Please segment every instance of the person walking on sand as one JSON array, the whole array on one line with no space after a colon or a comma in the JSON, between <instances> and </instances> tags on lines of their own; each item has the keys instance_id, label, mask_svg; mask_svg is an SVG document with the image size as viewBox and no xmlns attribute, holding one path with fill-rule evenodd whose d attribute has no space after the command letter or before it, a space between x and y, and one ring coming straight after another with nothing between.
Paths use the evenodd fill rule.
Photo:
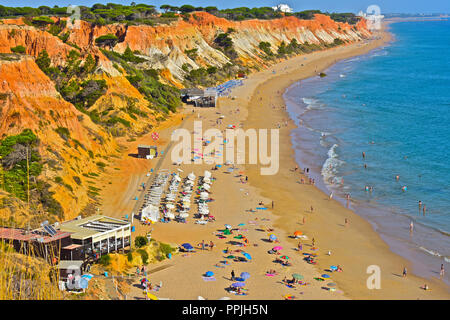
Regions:
<instances>
[{"instance_id":1,"label":"person walking on sand","mask_svg":"<svg viewBox=\"0 0 450 320\"><path fill-rule=\"evenodd\" d=\"M303 217L303 222L302 220L303 225L304 225L306 221L305 217Z\"/></svg>"},{"instance_id":2,"label":"person walking on sand","mask_svg":"<svg viewBox=\"0 0 450 320\"><path fill-rule=\"evenodd\" d=\"M349 219L345 218L345 225L347 228L348 224L348 220Z\"/></svg>"},{"instance_id":3,"label":"person walking on sand","mask_svg":"<svg viewBox=\"0 0 450 320\"><path fill-rule=\"evenodd\" d=\"M272 201L272 210L274 207L274 201Z\"/></svg>"},{"instance_id":4,"label":"person walking on sand","mask_svg":"<svg viewBox=\"0 0 450 320\"><path fill-rule=\"evenodd\" d=\"M316 239L312 238L312 247L315 247L315 240Z\"/></svg>"},{"instance_id":5,"label":"person walking on sand","mask_svg":"<svg viewBox=\"0 0 450 320\"><path fill-rule=\"evenodd\" d=\"M403 268L403 272L402 276L405 278L407 275L407 268L405 267Z\"/></svg>"},{"instance_id":6,"label":"person walking on sand","mask_svg":"<svg viewBox=\"0 0 450 320\"><path fill-rule=\"evenodd\" d=\"M427 205L423 204L423 214L425 217L426 210L426 206Z\"/></svg>"},{"instance_id":7,"label":"person walking on sand","mask_svg":"<svg viewBox=\"0 0 450 320\"><path fill-rule=\"evenodd\" d=\"M310 209L311 211L312 214L314 210L313 206L312 205Z\"/></svg>"},{"instance_id":8,"label":"person walking on sand","mask_svg":"<svg viewBox=\"0 0 450 320\"><path fill-rule=\"evenodd\" d=\"M214 244L211 240L210 242L210 251L212 251L214 246Z\"/></svg>"},{"instance_id":9,"label":"person walking on sand","mask_svg":"<svg viewBox=\"0 0 450 320\"><path fill-rule=\"evenodd\" d=\"M235 273L233 269L231 272L231 280L234 281L235 279Z\"/></svg>"},{"instance_id":10,"label":"person walking on sand","mask_svg":"<svg viewBox=\"0 0 450 320\"><path fill-rule=\"evenodd\" d=\"M442 279L444 276L445 275L444 264L441 264L440 273L440 278Z\"/></svg>"},{"instance_id":11,"label":"person walking on sand","mask_svg":"<svg viewBox=\"0 0 450 320\"><path fill-rule=\"evenodd\" d=\"M298 251L302 251L302 245L301 241L299 241L298 246Z\"/></svg>"}]
</instances>

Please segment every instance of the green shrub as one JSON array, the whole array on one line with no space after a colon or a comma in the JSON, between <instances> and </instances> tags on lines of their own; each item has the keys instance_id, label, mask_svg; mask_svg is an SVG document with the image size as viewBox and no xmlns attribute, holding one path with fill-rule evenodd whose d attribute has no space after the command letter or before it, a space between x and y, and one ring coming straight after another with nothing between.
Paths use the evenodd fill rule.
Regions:
<instances>
[{"instance_id":1,"label":"green shrub","mask_svg":"<svg viewBox=\"0 0 450 320\"><path fill-rule=\"evenodd\" d=\"M27 49L23 46L19 45L15 47L12 47L10 48L13 53L24 54L25 54L26 50Z\"/></svg>"},{"instance_id":2,"label":"green shrub","mask_svg":"<svg viewBox=\"0 0 450 320\"><path fill-rule=\"evenodd\" d=\"M96 165L101 168L105 168L106 166L107 165L103 162L99 161L100 162L96 162Z\"/></svg>"},{"instance_id":3,"label":"green shrub","mask_svg":"<svg viewBox=\"0 0 450 320\"><path fill-rule=\"evenodd\" d=\"M131 250L130 252L127 253L127 258L128 262L131 262L133 257L132 254Z\"/></svg>"},{"instance_id":4,"label":"green shrub","mask_svg":"<svg viewBox=\"0 0 450 320\"><path fill-rule=\"evenodd\" d=\"M58 127L58 128L54 130L58 133L61 138L67 141L70 137L70 132L67 128L63 127Z\"/></svg>"},{"instance_id":5,"label":"green shrub","mask_svg":"<svg viewBox=\"0 0 450 320\"><path fill-rule=\"evenodd\" d=\"M144 249L140 249L136 251L141 255L141 256L143 263L144 264L148 264L149 255L148 255L147 251L143 250Z\"/></svg>"},{"instance_id":6,"label":"green shrub","mask_svg":"<svg viewBox=\"0 0 450 320\"><path fill-rule=\"evenodd\" d=\"M162 243L160 243L160 249L162 253L166 256L170 253L174 252L176 249L172 247L168 244Z\"/></svg>"},{"instance_id":7,"label":"green shrub","mask_svg":"<svg viewBox=\"0 0 450 320\"><path fill-rule=\"evenodd\" d=\"M140 248L148 244L148 239L146 237L142 236L137 236L135 239L135 246L138 248Z\"/></svg>"},{"instance_id":8,"label":"green shrub","mask_svg":"<svg viewBox=\"0 0 450 320\"><path fill-rule=\"evenodd\" d=\"M109 254L105 254L107 255L102 255L99 260L98 259L99 264L103 265L105 267L109 265L111 261L111 258Z\"/></svg>"}]
</instances>

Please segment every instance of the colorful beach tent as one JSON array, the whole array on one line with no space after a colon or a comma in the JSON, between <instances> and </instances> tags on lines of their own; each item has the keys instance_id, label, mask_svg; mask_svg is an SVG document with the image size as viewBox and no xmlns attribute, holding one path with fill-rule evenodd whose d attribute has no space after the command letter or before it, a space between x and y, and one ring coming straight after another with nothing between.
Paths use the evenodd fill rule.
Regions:
<instances>
[{"instance_id":1,"label":"colorful beach tent","mask_svg":"<svg viewBox=\"0 0 450 320\"><path fill-rule=\"evenodd\" d=\"M245 287L245 283L243 282L238 282L234 283L230 286L238 288L239 287Z\"/></svg>"},{"instance_id":2,"label":"colorful beach tent","mask_svg":"<svg viewBox=\"0 0 450 320\"><path fill-rule=\"evenodd\" d=\"M192 245L188 243L184 243L183 245L182 243L182 247L187 250L192 250L193 248L193 246Z\"/></svg>"},{"instance_id":3,"label":"colorful beach tent","mask_svg":"<svg viewBox=\"0 0 450 320\"><path fill-rule=\"evenodd\" d=\"M245 258L249 260L253 259L252 258L250 255L250 254L243 252L245 253L242 253Z\"/></svg>"},{"instance_id":4,"label":"colorful beach tent","mask_svg":"<svg viewBox=\"0 0 450 320\"><path fill-rule=\"evenodd\" d=\"M293 276L293 278L297 280L301 280L304 279L304 276L300 274L296 273L295 273L291 275Z\"/></svg>"},{"instance_id":5,"label":"colorful beach tent","mask_svg":"<svg viewBox=\"0 0 450 320\"><path fill-rule=\"evenodd\" d=\"M242 272L240 276L242 279L247 280L249 277L250 279L250 274L247 272Z\"/></svg>"}]
</instances>

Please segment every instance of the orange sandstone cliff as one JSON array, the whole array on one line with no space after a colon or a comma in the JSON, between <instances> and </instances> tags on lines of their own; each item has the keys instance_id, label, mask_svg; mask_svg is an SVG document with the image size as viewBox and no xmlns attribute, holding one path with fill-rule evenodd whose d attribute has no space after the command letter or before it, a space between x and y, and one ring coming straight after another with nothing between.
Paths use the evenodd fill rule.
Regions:
<instances>
[{"instance_id":1,"label":"orange sandstone cliff","mask_svg":"<svg viewBox=\"0 0 450 320\"><path fill-rule=\"evenodd\" d=\"M132 51L139 51L139 57L146 59L141 64L143 68L159 69L162 80L181 89L186 72L182 67L186 62L195 68L210 66L221 67L232 61L212 44L217 35L231 28L235 31L230 34L241 65L253 68L267 66L271 62L263 59L259 45L261 41L269 42L274 49L283 41L287 43L295 38L300 43L332 43L336 38L349 42L354 42L370 36L363 19L355 26L333 21L330 17L318 14L314 20L301 20L293 16L270 20L229 21L204 12L195 12L188 21L179 20L167 25L150 26L146 25L130 26L119 24L96 26L84 21L74 28L64 27L63 33L68 33L68 38L64 41L48 32L27 25L20 19L5 19L0 26L0 138L20 133L24 128L32 129L40 140L39 150L45 162L42 178L51 183L55 199L63 206L64 215L60 219L73 218L92 202L89 192L89 174L100 172L98 162L107 162L108 157L115 156L119 147L110 131L95 123L85 114L76 109L74 105L64 100L55 88L55 83L39 69L34 60L43 50L47 51L53 66L63 66L67 61L67 55L72 50L76 50L84 60L90 54L96 59L96 68L87 79L105 80L107 88L105 93L87 110L122 118L132 124L128 129L122 126L120 135L148 133L154 125L157 115L150 113L148 117L132 117L123 111L131 101L137 110L148 111L149 101L128 81L126 72L107 58L96 45L95 39L101 35L114 34L120 39L112 50L122 54L128 46ZM68 128L70 137L63 137L54 130L61 127ZM25 54L12 54L11 47L25 46ZM184 51L197 48L197 57L194 62ZM55 183L55 176L61 177L63 183ZM73 182L76 175L82 183Z\"/></svg>"}]
</instances>

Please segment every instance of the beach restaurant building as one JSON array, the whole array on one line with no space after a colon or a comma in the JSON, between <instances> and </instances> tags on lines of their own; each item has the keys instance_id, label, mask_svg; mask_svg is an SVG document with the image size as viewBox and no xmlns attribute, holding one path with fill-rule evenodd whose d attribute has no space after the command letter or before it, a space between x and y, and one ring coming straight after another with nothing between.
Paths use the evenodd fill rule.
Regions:
<instances>
[{"instance_id":1,"label":"beach restaurant building","mask_svg":"<svg viewBox=\"0 0 450 320\"><path fill-rule=\"evenodd\" d=\"M217 105L217 101L218 93L216 88L212 87L213 88L207 88L203 90L202 89L194 88L182 89L180 91L183 102L193 104L197 107L214 107Z\"/></svg>"},{"instance_id":2,"label":"beach restaurant building","mask_svg":"<svg viewBox=\"0 0 450 320\"><path fill-rule=\"evenodd\" d=\"M0 242L4 244L9 244L18 252L23 254L37 257L41 257L50 262L59 257L59 253L62 247L70 245L71 241L70 237L70 233L60 230L55 230L51 225L45 225L38 229L31 230L1 227L0 230Z\"/></svg>"},{"instance_id":3,"label":"beach restaurant building","mask_svg":"<svg viewBox=\"0 0 450 320\"><path fill-rule=\"evenodd\" d=\"M72 243L61 250L61 260L85 260L89 259L96 260L105 254L129 247L131 243L131 223L127 221L100 215L96 215L77 219L62 223L60 226L61 231L70 233Z\"/></svg>"}]
</instances>

